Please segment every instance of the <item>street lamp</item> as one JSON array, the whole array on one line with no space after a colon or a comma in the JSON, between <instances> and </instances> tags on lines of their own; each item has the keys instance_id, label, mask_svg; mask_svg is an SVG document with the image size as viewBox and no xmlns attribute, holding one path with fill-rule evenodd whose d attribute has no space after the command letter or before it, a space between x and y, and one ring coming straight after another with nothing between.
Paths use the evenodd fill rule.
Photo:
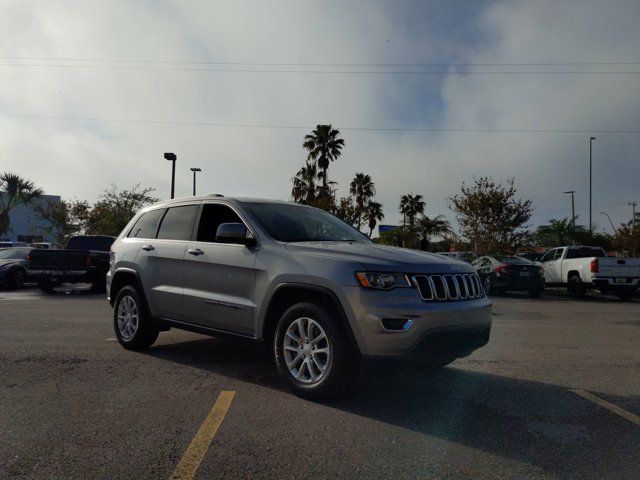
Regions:
<instances>
[{"instance_id":1,"label":"street lamp","mask_svg":"<svg viewBox=\"0 0 640 480\"><path fill-rule=\"evenodd\" d=\"M600 214L605 215L608 219L610 223L613 230L614 234L617 234L617 231L608 213L604 212L600 212Z\"/></svg>"},{"instance_id":2,"label":"street lamp","mask_svg":"<svg viewBox=\"0 0 640 480\"><path fill-rule=\"evenodd\" d=\"M592 232L592 144L593 140L596 140L596 137L590 137L589 142L589 231Z\"/></svg>"},{"instance_id":3,"label":"street lamp","mask_svg":"<svg viewBox=\"0 0 640 480\"><path fill-rule=\"evenodd\" d=\"M193 196L196 196L196 176L197 172L201 172L201 169L196 167L193 167L189 169L193 172Z\"/></svg>"},{"instance_id":4,"label":"street lamp","mask_svg":"<svg viewBox=\"0 0 640 480\"><path fill-rule=\"evenodd\" d=\"M572 217L572 227L575 231L575 210L574 195L576 191L572 190L573 191L567 191L563 192L566 194L570 194L571 196Z\"/></svg>"},{"instance_id":5,"label":"street lamp","mask_svg":"<svg viewBox=\"0 0 640 480\"><path fill-rule=\"evenodd\" d=\"M176 155L174 153L166 152L164 154L164 158L167 160L172 162L172 166L171 187L171 199L175 198L174 197L175 189L175 163L177 159Z\"/></svg>"}]
</instances>

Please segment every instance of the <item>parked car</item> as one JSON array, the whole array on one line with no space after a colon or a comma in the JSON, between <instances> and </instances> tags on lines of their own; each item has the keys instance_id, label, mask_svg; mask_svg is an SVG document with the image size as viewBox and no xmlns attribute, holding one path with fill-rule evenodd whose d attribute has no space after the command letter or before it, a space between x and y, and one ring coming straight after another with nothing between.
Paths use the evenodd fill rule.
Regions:
<instances>
[{"instance_id":1,"label":"parked car","mask_svg":"<svg viewBox=\"0 0 640 480\"><path fill-rule=\"evenodd\" d=\"M27 247L27 244L24 242L10 241L6 240L8 241L0 241L0 248L23 247Z\"/></svg>"},{"instance_id":2,"label":"parked car","mask_svg":"<svg viewBox=\"0 0 640 480\"><path fill-rule=\"evenodd\" d=\"M545 253L527 252L525 253L518 253L514 256L521 258L524 258L535 263L541 264L540 262Z\"/></svg>"},{"instance_id":3,"label":"parked car","mask_svg":"<svg viewBox=\"0 0 640 480\"><path fill-rule=\"evenodd\" d=\"M487 344L491 327L490 303L472 266L428 253L375 244L354 228L321 209L285 202L207 196L166 202L141 210L112 245L112 262L107 277L108 298L113 308L114 333L123 348L138 350L150 347L160 332L174 327L203 333L263 341L268 344L281 377L297 395L315 399L338 391L351 380L359 359L403 359L432 368L443 366Z\"/></svg>"},{"instance_id":4,"label":"parked car","mask_svg":"<svg viewBox=\"0 0 640 480\"><path fill-rule=\"evenodd\" d=\"M30 246L36 248L41 249L45 249L49 250L53 249L57 249L60 247L59 246L53 243L47 242L38 242L36 243L31 243Z\"/></svg>"},{"instance_id":5,"label":"parked car","mask_svg":"<svg viewBox=\"0 0 640 480\"><path fill-rule=\"evenodd\" d=\"M581 246L568 246L550 249L541 260L543 265L546 285L566 287L573 296L582 297L591 289L596 289L604 293L614 294L623 299L629 299L635 294L640 283L640 258L607 257L606 253L601 247Z\"/></svg>"},{"instance_id":6,"label":"parked car","mask_svg":"<svg viewBox=\"0 0 640 480\"><path fill-rule=\"evenodd\" d=\"M524 258L513 256L482 256L473 262L481 279L486 292L489 294L490 292L501 293L507 291L527 291L532 297L536 298L540 295L544 288L543 268Z\"/></svg>"},{"instance_id":7,"label":"parked car","mask_svg":"<svg viewBox=\"0 0 640 480\"><path fill-rule=\"evenodd\" d=\"M50 294L55 287L63 283L90 283L93 291L104 291L106 283L106 274L109 268L110 255L109 250L115 238L110 236L75 236L70 238L63 250L34 249L31 253L30 267L30 275L38 284L42 291Z\"/></svg>"},{"instance_id":8,"label":"parked car","mask_svg":"<svg viewBox=\"0 0 640 480\"><path fill-rule=\"evenodd\" d=\"M472 263L477 257L476 253L470 252L438 252L435 254L451 258L469 263Z\"/></svg>"},{"instance_id":9,"label":"parked car","mask_svg":"<svg viewBox=\"0 0 640 480\"><path fill-rule=\"evenodd\" d=\"M10 248L0 248L0 283L8 288L19 289L23 287L28 275L27 266L28 268L29 254L32 248L16 247Z\"/></svg>"}]
</instances>

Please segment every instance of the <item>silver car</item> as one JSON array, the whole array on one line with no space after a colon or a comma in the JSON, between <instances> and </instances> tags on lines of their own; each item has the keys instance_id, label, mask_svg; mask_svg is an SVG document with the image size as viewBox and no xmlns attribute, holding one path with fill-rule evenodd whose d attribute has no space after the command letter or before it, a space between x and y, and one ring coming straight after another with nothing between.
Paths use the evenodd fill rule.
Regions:
<instances>
[{"instance_id":1,"label":"silver car","mask_svg":"<svg viewBox=\"0 0 640 480\"><path fill-rule=\"evenodd\" d=\"M113 244L107 282L107 296L114 309L113 323L118 342L127 349L144 349L151 346L161 332L175 327L211 335L237 336L269 343L280 375L296 394L311 399L335 393L349 380L361 359L401 359L433 367L443 366L488 343L491 326L490 303L471 265L420 251L377 245L351 226L322 210L287 202L222 197L218 195L168 201L142 210L134 217Z\"/></svg>"}]
</instances>

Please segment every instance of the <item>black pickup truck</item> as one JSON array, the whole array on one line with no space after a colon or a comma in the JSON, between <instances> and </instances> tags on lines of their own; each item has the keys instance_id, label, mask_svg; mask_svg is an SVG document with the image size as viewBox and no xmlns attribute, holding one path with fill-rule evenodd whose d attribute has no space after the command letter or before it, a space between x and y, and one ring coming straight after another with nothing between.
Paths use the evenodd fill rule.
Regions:
<instances>
[{"instance_id":1,"label":"black pickup truck","mask_svg":"<svg viewBox=\"0 0 640 480\"><path fill-rule=\"evenodd\" d=\"M55 250L35 249L31 251L29 265L29 277L37 282L42 291L50 294L57 285L64 283L91 283L93 291L100 292L105 291L106 274L109 268L110 256L110 248L115 238L108 236L75 236L70 238L63 250Z\"/></svg>"}]
</instances>

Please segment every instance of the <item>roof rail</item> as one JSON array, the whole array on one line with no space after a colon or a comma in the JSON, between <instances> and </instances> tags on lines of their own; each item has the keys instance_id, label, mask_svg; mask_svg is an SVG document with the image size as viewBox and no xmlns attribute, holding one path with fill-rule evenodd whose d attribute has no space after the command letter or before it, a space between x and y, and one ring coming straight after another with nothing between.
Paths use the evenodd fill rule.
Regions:
<instances>
[{"instance_id":1,"label":"roof rail","mask_svg":"<svg viewBox=\"0 0 640 480\"><path fill-rule=\"evenodd\" d=\"M212 193L214 194L210 194L207 196L214 197L224 197L224 195L220 194Z\"/></svg>"}]
</instances>

